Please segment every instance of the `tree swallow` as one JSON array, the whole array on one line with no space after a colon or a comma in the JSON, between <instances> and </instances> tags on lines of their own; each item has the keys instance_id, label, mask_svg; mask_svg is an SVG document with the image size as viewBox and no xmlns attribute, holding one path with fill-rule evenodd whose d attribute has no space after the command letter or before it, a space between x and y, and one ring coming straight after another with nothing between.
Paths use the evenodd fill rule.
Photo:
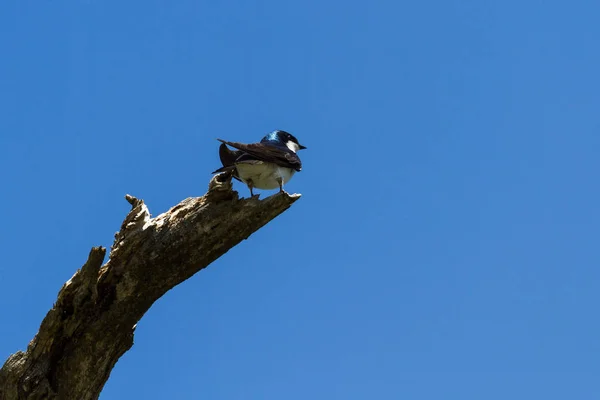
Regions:
<instances>
[{"instance_id":1,"label":"tree swallow","mask_svg":"<svg viewBox=\"0 0 600 400\"><path fill-rule=\"evenodd\" d=\"M264 189L274 189L278 187L283 193L283 187L292 177L296 171L301 171L301 162L296 152L307 147L299 144L298 140L290 133L280 130L275 130L263 138L259 143L245 144L217 139L222 143L219 149L219 155L223 166L212 173L231 172L232 176L246 184L250 190L251 196L253 196L253 188ZM230 150L227 145L228 145L238 150Z\"/></svg>"}]
</instances>

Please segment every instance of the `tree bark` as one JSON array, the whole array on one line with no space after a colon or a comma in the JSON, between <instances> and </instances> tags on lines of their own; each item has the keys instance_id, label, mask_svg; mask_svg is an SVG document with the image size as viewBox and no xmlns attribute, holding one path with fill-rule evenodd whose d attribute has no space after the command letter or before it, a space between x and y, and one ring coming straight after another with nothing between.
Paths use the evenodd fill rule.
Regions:
<instances>
[{"instance_id":1,"label":"tree bark","mask_svg":"<svg viewBox=\"0 0 600 400\"><path fill-rule=\"evenodd\" d=\"M125 196L132 206L115 238L107 262L102 266L106 251L103 247L93 247L87 261L60 290L56 302L41 324L40 329L25 352L19 351L9 357L0 371L0 400L29 399L53 399L78 400L97 399L116 362L132 345L136 324L155 301L172 288L207 266L229 250L290 207L301 196L279 193L260 201L257 196L240 200L237 193L232 190L231 177L220 173L211 180L208 191L203 197L186 199L161 215L151 218L147 207L143 201L131 196Z\"/></svg>"}]
</instances>

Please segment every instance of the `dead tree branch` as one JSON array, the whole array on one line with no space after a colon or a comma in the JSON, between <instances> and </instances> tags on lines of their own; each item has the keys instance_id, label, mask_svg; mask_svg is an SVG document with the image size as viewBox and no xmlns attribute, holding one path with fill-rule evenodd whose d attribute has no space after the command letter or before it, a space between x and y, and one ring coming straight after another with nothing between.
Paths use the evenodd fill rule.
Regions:
<instances>
[{"instance_id":1,"label":"dead tree branch","mask_svg":"<svg viewBox=\"0 0 600 400\"><path fill-rule=\"evenodd\" d=\"M133 337L136 325L152 304L169 290L208 265L290 207L300 196L280 193L262 200L256 198L239 199L237 192L232 191L230 175L220 174L211 180L207 194L198 198L188 198L161 215L152 218L144 202L132 196L125 196L132 207L115 238L106 264L102 265L106 251L103 247L92 248L87 261L60 290L56 302L44 319L37 334L24 352L20 351L10 356L0 371L0 400L29 399L97 399L116 362L133 344Z\"/></svg>"}]
</instances>

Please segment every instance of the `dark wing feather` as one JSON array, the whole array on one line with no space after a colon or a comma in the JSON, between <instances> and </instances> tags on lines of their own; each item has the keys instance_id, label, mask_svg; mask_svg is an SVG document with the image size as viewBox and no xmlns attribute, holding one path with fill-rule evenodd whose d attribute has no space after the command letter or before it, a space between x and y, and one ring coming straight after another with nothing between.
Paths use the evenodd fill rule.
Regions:
<instances>
[{"instance_id":1,"label":"dark wing feather","mask_svg":"<svg viewBox=\"0 0 600 400\"><path fill-rule=\"evenodd\" d=\"M229 149L226 144L222 143L219 149L219 156L223 166L233 166L235 162L243 153L242 151Z\"/></svg>"},{"instance_id":2,"label":"dark wing feather","mask_svg":"<svg viewBox=\"0 0 600 400\"><path fill-rule=\"evenodd\" d=\"M234 163L239 158L243 155L243 151L233 150L229 149L226 144L222 143L219 149L219 156L223 167L220 168L212 172L213 174L217 173L226 172L232 173L235 179L240 180L235 175L235 171L236 169Z\"/></svg>"},{"instance_id":3,"label":"dark wing feather","mask_svg":"<svg viewBox=\"0 0 600 400\"><path fill-rule=\"evenodd\" d=\"M283 167L291 168L297 171L301 171L302 164L298 156L293 152L285 147L281 147L263 143L245 144L217 139L223 143L242 151L253 157L254 159L266 162L270 162Z\"/></svg>"}]
</instances>

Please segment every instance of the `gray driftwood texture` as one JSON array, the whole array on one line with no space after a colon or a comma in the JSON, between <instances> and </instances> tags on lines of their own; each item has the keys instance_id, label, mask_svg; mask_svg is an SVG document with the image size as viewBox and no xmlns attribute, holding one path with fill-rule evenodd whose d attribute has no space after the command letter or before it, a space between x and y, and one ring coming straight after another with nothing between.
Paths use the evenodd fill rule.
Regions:
<instances>
[{"instance_id":1,"label":"gray driftwood texture","mask_svg":"<svg viewBox=\"0 0 600 400\"><path fill-rule=\"evenodd\" d=\"M92 248L87 261L60 290L56 302L44 319L37 334L29 344L26 351L19 351L10 356L0 371L0 399L55 399L78 400L97 399L116 362L132 345L136 324L156 300L172 288L192 276L290 207L301 196L279 193L263 200L256 198L240 199L231 186L231 178L221 173L211 180L207 194L198 198L188 198L161 215L152 219L144 202L131 196L126 197L132 207L115 238L108 260L103 266L106 250L101 247Z\"/></svg>"}]
</instances>

